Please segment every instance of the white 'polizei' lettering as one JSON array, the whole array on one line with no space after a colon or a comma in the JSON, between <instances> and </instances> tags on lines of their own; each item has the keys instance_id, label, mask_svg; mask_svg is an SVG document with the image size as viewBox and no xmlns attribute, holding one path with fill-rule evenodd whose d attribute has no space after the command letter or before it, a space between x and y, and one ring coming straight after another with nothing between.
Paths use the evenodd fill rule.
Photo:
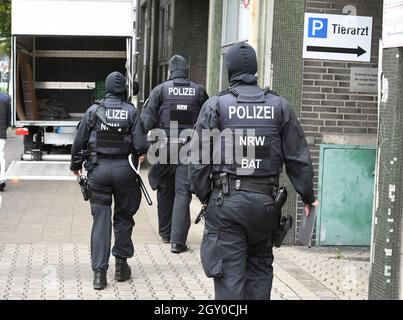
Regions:
<instances>
[{"instance_id":1,"label":"white 'polizei' lettering","mask_svg":"<svg viewBox=\"0 0 403 320\"><path fill-rule=\"evenodd\" d=\"M230 106L228 110L229 110L229 119L231 119L235 117L242 120L243 119L264 119L273 120L274 118L274 107L272 106Z\"/></svg>"},{"instance_id":2,"label":"white 'polizei' lettering","mask_svg":"<svg viewBox=\"0 0 403 320\"><path fill-rule=\"evenodd\" d=\"M128 118L128 111L126 110L108 109L106 112L106 117L107 119L118 120L127 120Z\"/></svg>"},{"instance_id":3,"label":"white 'polizei' lettering","mask_svg":"<svg viewBox=\"0 0 403 320\"><path fill-rule=\"evenodd\" d=\"M168 89L168 93L169 95L182 96L194 96L196 95L196 91L195 88L179 87L172 87Z\"/></svg>"}]
</instances>

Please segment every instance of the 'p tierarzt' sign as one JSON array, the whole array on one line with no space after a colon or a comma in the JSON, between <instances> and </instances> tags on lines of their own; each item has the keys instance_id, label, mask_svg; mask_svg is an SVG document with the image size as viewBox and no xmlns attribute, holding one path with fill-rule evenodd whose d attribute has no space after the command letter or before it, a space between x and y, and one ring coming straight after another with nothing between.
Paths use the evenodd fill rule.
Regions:
<instances>
[{"instance_id":1,"label":"'p tierarzt' sign","mask_svg":"<svg viewBox=\"0 0 403 320\"><path fill-rule=\"evenodd\" d=\"M345 15L335 15L325 14L305 13L304 37L303 52L303 58L312 59L358 61L369 62L371 55L372 21L372 17Z\"/></svg>"}]
</instances>

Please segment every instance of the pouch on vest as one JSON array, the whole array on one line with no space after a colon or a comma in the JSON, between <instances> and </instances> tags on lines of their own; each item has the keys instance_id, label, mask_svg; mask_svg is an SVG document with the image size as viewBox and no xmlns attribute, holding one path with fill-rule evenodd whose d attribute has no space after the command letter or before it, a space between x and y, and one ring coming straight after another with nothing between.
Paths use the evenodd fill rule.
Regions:
<instances>
[{"instance_id":1,"label":"pouch on vest","mask_svg":"<svg viewBox=\"0 0 403 320\"><path fill-rule=\"evenodd\" d=\"M189 105L183 105L179 103L173 103L171 104L170 117L170 121L174 121L178 123L178 127L179 129L192 128L194 124L194 110L193 112L194 107ZM181 106L186 106L186 110L180 109Z\"/></svg>"}]
</instances>

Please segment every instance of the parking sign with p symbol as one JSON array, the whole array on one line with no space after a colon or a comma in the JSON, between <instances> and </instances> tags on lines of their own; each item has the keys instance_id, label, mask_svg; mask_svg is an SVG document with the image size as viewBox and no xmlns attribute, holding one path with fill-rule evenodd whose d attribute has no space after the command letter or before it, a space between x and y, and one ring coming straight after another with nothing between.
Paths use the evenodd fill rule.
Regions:
<instances>
[{"instance_id":1,"label":"parking sign with p symbol","mask_svg":"<svg viewBox=\"0 0 403 320\"><path fill-rule=\"evenodd\" d=\"M327 38L328 23L328 19L324 18L309 18L308 27L308 37L319 38Z\"/></svg>"}]
</instances>

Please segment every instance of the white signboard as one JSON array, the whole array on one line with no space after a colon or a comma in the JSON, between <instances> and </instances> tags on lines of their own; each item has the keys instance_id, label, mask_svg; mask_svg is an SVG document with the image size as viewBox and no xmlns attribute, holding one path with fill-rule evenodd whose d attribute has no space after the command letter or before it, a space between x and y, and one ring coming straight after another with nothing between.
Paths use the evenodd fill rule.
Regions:
<instances>
[{"instance_id":1,"label":"white signboard","mask_svg":"<svg viewBox=\"0 0 403 320\"><path fill-rule=\"evenodd\" d=\"M385 48L396 47L403 47L403 0L384 0L383 30L383 44Z\"/></svg>"},{"instance_id":2,"label":"white signboard","mask_svg":"<svg viewBox=\"0 0 403 320\"><path fill-rule=\"evenodd\" d=\"M312 59L335 60L357 61L366 62L370 62L371 52L372 24L372 17L345 15L333 15L327 14L305 13L303 53L303 58Z\"/></svg>"},{"instance_id":3,"label":"white signboard","mask_svg":"<svg viewBox=\"0 0 403 320\"><path fill-rule=\"evenodd\" d=\"M12 35L59 35L82 36L115 36L130 37L133 33L133 13L132 0L34 0L12 0Z\"/></svg>"}]
</instances>

